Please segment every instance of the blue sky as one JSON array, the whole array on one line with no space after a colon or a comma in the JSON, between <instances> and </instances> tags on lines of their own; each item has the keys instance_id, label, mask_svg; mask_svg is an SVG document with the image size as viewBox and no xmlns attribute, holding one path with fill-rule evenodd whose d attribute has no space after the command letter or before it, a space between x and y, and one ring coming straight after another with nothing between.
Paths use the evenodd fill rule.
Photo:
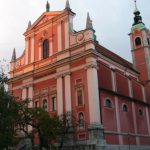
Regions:
<instances>
[{"instance_id":1,"label":"blue sky","mask_svg":"<svg viewBox=\"0 0 150 150\"><path fill-rule=\"evenodd\" d=\"M97 38L100 44L121 56L122 57L130 61L132 61L130 50L130 43L128 35L130 32L131 27L133 22L134 0L70 0L70 4L72 11L76 13L74 20L74 29L78 31L85 28L87 11L89 12L91 17L93 21L93 25L96 32ZM24 38L23 34L27 27L29 19L33 23L45 10L46 0L1 0L0 9L0 16L1 20L0 27L0 61L4 58L10 61L13 49L16 47L17 57L21 55L24 49ZM145 23L147 28L150 28L150 0L138 0L137 4L143 18L143 22ZM65 6L66 0L49 0L50 4L51 10L63 10Z\"/></svg>"}]
</instances>

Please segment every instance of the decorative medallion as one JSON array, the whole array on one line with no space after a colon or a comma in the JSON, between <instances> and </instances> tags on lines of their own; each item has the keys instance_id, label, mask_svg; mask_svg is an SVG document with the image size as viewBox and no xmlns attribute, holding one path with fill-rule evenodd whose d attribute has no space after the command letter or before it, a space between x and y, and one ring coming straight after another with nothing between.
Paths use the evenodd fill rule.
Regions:
<instances>
[{"instance_id":1,"label":"decorative medallion","mask_svg":"<svg viewBox=\"0 0 150 150\"><path fill-rule=\"evenodd\" d=\"M84 34L83 33L79 33L76 38L78 44L79 43L80 43L84 41Z\"/></svg>"}]
</instances>

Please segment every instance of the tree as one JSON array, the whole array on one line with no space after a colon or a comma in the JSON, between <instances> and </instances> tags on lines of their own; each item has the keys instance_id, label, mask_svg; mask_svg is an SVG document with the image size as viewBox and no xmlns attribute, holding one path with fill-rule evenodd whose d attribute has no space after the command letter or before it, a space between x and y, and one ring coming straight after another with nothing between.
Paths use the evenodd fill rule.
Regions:
<instances>
[{"instance_id":1,"label":"tree","mask_svg":"<svg viewBox=\"0 0 150 150\"><path fill-rule=\"evenodd\" d=\"M50 117L49 113L43 109L41 108L29 108L28 106L29 100L24 100L18 104L19 106L19 111L18 118L16 124L16 131L22 131L24 132L26 137L29 138L31 138L31 135L33 135L38 134L39 142L39 146L40 150L42 150L43 147L47 149L50 149L50 144L51 146L53 142L56 138L57 133L58 135L60 128L61 130L61 123L58 117ZM28 126L32 127L33 134L32 133L28 131Z\"/></svg>"},{"instance_id":2,"label":"tree","mask_svg":"<svg viewBox=\"0 0 150 150\"><path fill-rule=\"evenodd\" d=\"M77 128L79 123L78 122L77 117L76 119L76 114L72 111L73 112L69 111L65 113L63 113L60 117L59 115L60 122L61 120L60 126L61 124L61 127L59 131L60 131L58 135L58 141L57 141L59 144L58 150L61 150L63 148L64 144L64 143L69 142L67 143L72 142L75 140L75 136L76 128Z\"/></svg>"},{"instance_id":3,"label":"tree","mask_svg":"<svg viewBox=\"0 0 150 150\"><path fill-rule=\"evenodd\" d=\"M8 79L3 73L1 74L0 75L0 149L6 148L7 150L8 148L8 147L13 145L13 143L15 135L14 128L16 120L16 118L18 111L17 102L16 102L14 97L10 95L8 91L6 91L5 87L7 83Z\"/></svg>"}]
</instances>

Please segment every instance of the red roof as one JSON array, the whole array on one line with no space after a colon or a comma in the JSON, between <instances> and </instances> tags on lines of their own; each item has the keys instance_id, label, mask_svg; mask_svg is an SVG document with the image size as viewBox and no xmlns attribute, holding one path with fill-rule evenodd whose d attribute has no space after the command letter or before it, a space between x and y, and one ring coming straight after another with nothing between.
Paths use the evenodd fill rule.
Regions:
<instances>
[{"instance_id":1,"label":"red roof","mask_svg":"<svg viewBox=\"0 0 150 150\"><path fill-rule=\"evenodd\" d=\"M116 54L102 46L98 44L96 44L96 50L106 57L107 57L112 60L118 63L123 66L132 70L137 73L139 72L135 70L133 64L132 63L128 61Z\"/></svg>"}]
</instances>

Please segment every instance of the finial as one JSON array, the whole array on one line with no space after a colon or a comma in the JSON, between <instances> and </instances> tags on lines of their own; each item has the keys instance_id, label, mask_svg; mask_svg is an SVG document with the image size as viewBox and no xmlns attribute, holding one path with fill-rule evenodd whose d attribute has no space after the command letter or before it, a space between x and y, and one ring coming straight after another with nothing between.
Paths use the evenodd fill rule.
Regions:
<instances>
[{"instance_id":1,"label":"finial","mask_svg":"<svg viewBox=\"0 0 150 150\"><path fill-rule=\"evenodd\" d=\"M93 29L92 20L91 21L89 13L88 11L87 15L86 28L87 29Z\"/></svg>"},{"instance_id":2,"label":"finial","mask_svg":"<svg viewBox=\"0 0 150 150\"><path fill-rule=\"evenodd\" d=\"M28 24L28 28L32 27L31 26L31 21L29 20Z\"/></svg>"},{"instance_id":3,"label":"finial","mask_svg":"<svg viewBox=\"0 0 150 150\"><path fill-rule=\"evenodd\" d=\"M46 7L46 12L49 12L50 10L50 5L48 1L47 0Z\"/></svg>"},{"instance_id":4,"label":"finial","mask_svg":"<svg viewBox=\"0 0 150 150\"><path fill-rule=\"evenodd\" d=\"M134 15L134 21L133 26L138 24L141 23L144 25L144 23L142 21L142 17L140 16L140 12L137 7L137 0L134 0L135 4L135 9L134 13L135 17Z\"/></svg>"},{"instance_id":5,"label":"finial","mask_svg":"<svg viewBox=\"0 0 150 150\"><path fill-rule=\"evenodd\" d=\"M13 52L11 62L15 62L16 60L16 51L14 47Z\"/></svg>"},{"instance_id":6,"label":"finial","mask_svg":"<svg viewBox=\"0 0 150 150\"><path fill-rule=\"evenodd\" d=\"M66 0L66 4L65 8L66 10L70 10L70 7L69 0Z\"/></svg>"},{"instance_id":7,"label":"finial","mask_svg":"<svg viewBox=\"0 0 150 150\"><path fill-rule=\"evenodd\" d=\"M137 4L137 0L134 0L135 4L135 11L133 12L137 12L138 11Z\"/></svg>"}]
</instances>

